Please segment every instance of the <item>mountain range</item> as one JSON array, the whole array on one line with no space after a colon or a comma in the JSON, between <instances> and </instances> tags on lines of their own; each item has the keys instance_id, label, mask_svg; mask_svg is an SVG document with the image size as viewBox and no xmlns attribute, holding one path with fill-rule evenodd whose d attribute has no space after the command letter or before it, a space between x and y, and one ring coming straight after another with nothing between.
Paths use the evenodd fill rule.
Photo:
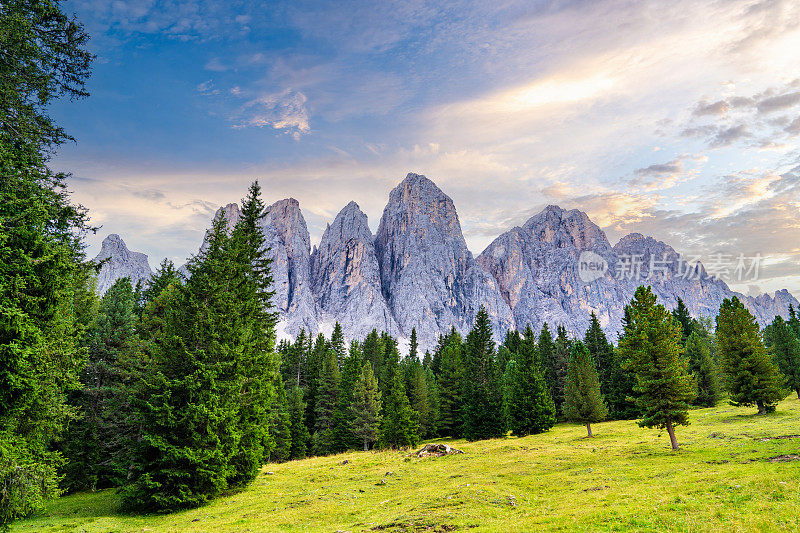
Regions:
<instances>
[{"instance_id":1,"label":"mountain range","mask_svg":"<svg viewBox=\"0 0 800 533\"><path fill-rule=\"evenodd\" d=\"M587 329L591 311L597 315L605 331L613 336L620 330L624 307L640 284L649 284L665 306L673 308L681 297L693 316L715 316L722 299L737 295L763 325L778 315L788 315L788 306L799 303L787 290L753 297L736 293L699 263L688 263L670 245L635 232L626 236L612 247L603 231L584 212L549 206L525 223L498 236L477 258L468 250L453 201L426 176L410 173L390 194L375 236L370 232L367 217L355 202L349 202L327 227L318 246L311 248L310 236L297 199L283 199L269 206L261 225L272 260L275 296L273 300L280 316L279 337L293 337L301 330L329 333L339 321L347 338L362 338L374 328L406 340L415 328L422 348L434 346L439 336L454 327L465 334L480 306L487 308L497 340L512 328L522 329L529 324L537 331L544 324L565 326L571 333L581 335ZM96 260L106 259L100 270L98 290L101 294L119 277L128 276L135 282L150 277L146 255L129 251L117 235L108 236ZM232 225L239 219L239 205L230 203L216 211Z\"/></svg>"}]
</instances>

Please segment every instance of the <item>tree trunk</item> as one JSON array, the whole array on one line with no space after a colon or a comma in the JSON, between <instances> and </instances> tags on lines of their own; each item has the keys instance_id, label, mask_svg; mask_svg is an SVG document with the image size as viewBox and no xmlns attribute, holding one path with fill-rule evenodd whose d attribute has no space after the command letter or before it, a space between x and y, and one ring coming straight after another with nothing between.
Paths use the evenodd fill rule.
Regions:
<instances>
[{"instance_id":1,"label":"tree trunk","mask_svg":"<svg viewBox=\"0 0 800 533\"><path fill-rule=\"evenodd\" d=\"M593 437L591 426L590 422L586 422L586 426L588 434L587 437L589 438Z\"/></svg>"},{"instance_id":2,"label":"tree trunk","mask_svg":"<svg viewBox=\"0 0 800 533\"><path fill-rule=\"evenodd\" d=\"M671 445L673 450L678 450L679 446L677 441L671 419L667 418L666 423L666 428L670 437Z\"/></svg>"},{"instance_id":3,"label":"tree trunk","mask_svg":"<svg viewBox=\"0 0 800 533\"><path fill-rule=\"evenodd\" d=\"M363 444L364 448L363 449L364 451L368 451L369 447L368 446L368 441L366 437L365 436Z\"/></svg>"},{"instance_id":4,"label":"tree trunk","mask_svg":"<svg viewBox=\"0 0 800 533\"><path fill-rule=\"evenodd\" d=\"M757 400L758 414L762 415L766 414L766 411L765 406L763 400Z\"/></svg>"}]
</instances>

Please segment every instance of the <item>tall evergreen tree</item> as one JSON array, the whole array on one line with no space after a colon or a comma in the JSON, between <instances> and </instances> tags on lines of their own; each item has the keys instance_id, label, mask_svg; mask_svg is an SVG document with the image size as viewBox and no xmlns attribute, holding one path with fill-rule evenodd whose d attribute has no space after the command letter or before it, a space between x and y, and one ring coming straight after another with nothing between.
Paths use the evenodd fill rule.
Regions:
<instances>
[{"instance_id":1,"label":"tall evergreen tree","mask_svg":"<svg viewBox=\"0 0 800 533\"><path fill-rule=\"evenodd\" d=\"M123 378L123 367L126 356L131 357L139 350L139 342L135 332L136 317L134 292L128 278L121 278L112 285L102 299L95 322L87 333L87 341L89 356L81 377L82 389L75 394L74 404L79 410L80 418L71 424L65 438L64 454L67 460L63 485L70 491L102 488L121 485L127 473L115 459L119 457L126 433L124 412L116 409Z\"/></svg>"},{"instance_id":2,"label":"tall evergreen tree","mask_svg":"<svg viewBox=\"0 0 800 533\"><path fill-rule=\"evenodd\" d=\"M800 341L790 326L782 317L777 315L770 327L771 333L771 348L774 360L784 377L786 385L792 390L796 392L799 400L800 398Z\"/></svg>"},{"instance_id":3,"label":"tall evergreen tree","mask_svg":"<svg viewBox=\"0 0 800 533\"><path fill-rule=\"evenodd\" d=\"M674 319L678 322L681 327L682 343L685 343L688 338L691 334L693 329L693 320L688 311L682 299L678 297L676 306L671 313Z\"/></svg>"},{"instance_id":4,"label":"tall evergreen tree","mask_svg":"<svg viewBox=\"0 0 800 533\"><path fill-rule=\"evenodd\" d=\"M723 385L728 392L731 404L747 406L756 405L760 415L774 409L775 404L786 396L781 385L781 378L777 367L770 358L764 345L760 329L755 319L735 295L732 299L725 299L721 305L717 320L716 331Z\"/></svg>"},{"instance_id":5,"label":"tall evergreen tree","mask_svg":"<svg viewBox=\"0 0 800 533\"><path fill-rule=\"evenodd\" d=\"M398 448L416 445L419 440L418 431L418 413L411 408L397 363L388 365L387 371L388 393L383 397L383 408L379 439L382 447Z\"/></svg>"},{"instance_id":6,"label":"tall evergreen tree","mask_svg":"<svg viewBox=\"0 0 800 533\"><path fill-rule=\"evenodd\" d=\"M310 436L308 429L305 422L305 415L306 407L303 398L302 389L296 386L292 386L289 391L287 400L290 419L291 442L290 455L290 459L302 459L306 457Z\"/></svg>"},{"instance_id":7,"label":"tall evergreen tree","mask_svg":"<svg viewBox=\"0 0 800 533\"><path fill-rule=\"evenodd\" d=\"M565 406L564 410L567 420L584 423L587 429L588 437L593 437L591 423L603 421L609 413L602 394L596 364L586 346L578 340L573 346L568 366L567 379L565 394Z\"/></svg>"},{"instance_id":8,"label":"tall evergreen tree","mask_svg":"<svg viewBox=\"0 0 800 533\"><path fill-rule=\"evenodd\" d=\"M138 449L123 496L124 507L134 510L173 510L200 505L227 489L251 481L274 445L269 433L269 416L275 393L273 387L278 362L274 349L274 314L270 311L269 268L257 223L264 212L256 182L243 202L242 217L230 234L223 217L217 217L208 236L206 249L188 263L190 277L184 285L162 292L174 297L164 309L164 316L150 343L153 361L143 377L142 399L137 403L142 431Z\"/></svg>"},{"instance_id":9,"label":"tall evergreen tree","mask_svg":"<svg viewBox=\"0 0 800 533\"><path fill-rule=\"evenodd\" d=\"M335 451L335 436L334 432L341 407L341 376L339 370L337 353L333 350L328 350L324 359L318 382L315 410L315 419L314 432L312 436L313 442L313 454L318 455L326 455Z\"/></svg>"},{"instance_id":10,"label":"tall evergreen tree","mask_svg":"<svg viewBox=\"0 0 800 533\"><path fill-rule=\"evenodd\" d=\"M680 344L681 330L664 306L656 303L656 298L650 287L639 286L630 305L630 320L626 325L619 349L626 362L624 368L636 374L636 403L643 414L639 426L665 428L669 434L672 448L677 451L678 446L674 426L688 424L688 406L694 395L694 383L687 371Z\"/></svg>"},{"instance_id":11,"label":"tall evergreen tree","mask_svg":"<svg viewBox=\"0 0 800 533\"><path fill-rule=\"evenodd\" d=\"M482 307L477 313L474 325L465 340L463 356L464 371L467 378L462 381L464 405L463 417L464 421L463 431L465 439L474 440L496 437L502 435L504 428L502 413L502 398L495 366L495 348L490 321L486 310Z\"/></svg>"},{"instance_id":12,"label":"tall evergreen tree","mask_svg":"<svg viewBox=\"0 0 800 533\"><path fill-rule=\"evenodd\" d=\"M789 327L795 335L796 337L800 338L800 320L797 315L796 310L791 303L789 306L789 319L787 323Z\"/></svg>"},{"instance_id":13,"label":"tall evergreen tree","mask_svg":"<svg viewBox=\"0 0 800 533\"><path fill-rule=\"evenodd\" d=\"M551 362L552 366L551 375L554 380L554 391L552 395L557 411L557 416L563 416L563 408L565 397L566 378L568 361L573 341L569 337L565 327L560 325L557 329L557 335L553 345L552 360Z\"/></svg>"},{"instance_id":14,"label":"tall evergreen tree","mask_svg":"<svg viewBox=\"0 0 800 533\"><path fill-rule=\"evenodd\" d=\"M636 378L635 373L626 368L625 356L617 349L612 351L612 358L609 372L610 376L609 390L605 396L609 409L609 417L618 420L632 420L641 417L641 411L637 406L635 400L636 393L634 389L636 384ZM632 314L630 305L625 305L622 322L623 328L619 343L620 347L626 331L628 331L628 325L632 324Z\"/></svg>"},{"instance_id":15,"label":"tall evergreen tree","mask_svg":"<svg viewBox=\"0 0 800 533\"><path fill-rule=\"evenodd\" d=\"M690 371L694 378L697 389L693 405L705 407L713 407L718 403L720 396L720 390L717 366L710 353L708 342L697 331L692 331L685 342L685 354L688 361Z\"/></svg>"},{"instance_id":16,"label":"tall evergreen tree","mask_svg":"<svg viewBox=\"0 0 800 533\"><path fill-rule=\"evenodd\" d=\"M363 443L363 450L367 452L370 444L378 439L381 422L381 395L370 363L365 361L354 388L353 399L349 409L350 413L351 426L354 433Z\"/></svg>"},{"instance_id":17,"label":"tall evergreen tree","mask_svg":"<svg viewBox=\"0 0 800 533\"><path fill-rule=\"evenodd\" d=\"M439 431L443 436L456 437L461 436L463 419L462 413L463 405L463 390L464 368L462 360L462 345L459 337L454 337L440 350L440 370L437 379L439 394Z\"/></svg>"},{"instance_id":18,"label":"tall evergreen tree","mask_svg":"<svg viewBox=\"0 0 800 533\"><path fill-rule=\"evenodd\" d=\"M343 367L345 358L347 357L347 353L343 331L339 322L337 321L334 326L331 336L330 347L336 353L337 359L340 369Z\"/></svg>"},{"instance_id":19,"label":"tall evergreen tree","mask_svg":"<svg viewBox=\"0 0 800 533\"><path fill-rule=\"evenodd\" d=\"M409 351L408 358L412 360L417 359L418 355L418 349L419 345L418 342L416 329L412 327L410 338Z\"/></svg>"},{"instance_id":20,"label":"tall evergreen tree","mask_svg":"<svg viewBox=\"0 0 800 533\"><path fill-rule=\"evenodd\" d=\"M276 397L270 412L269 425L269 434L274 444L274 446L268 458L269 462L285 462L291 458L292 444L291 411L290 411L289 400L284 387L282 378L280 374L276 374L275 383Z\"/></svg>"},{"instance_id":21,"label":"tall evergreen tree","mask_svg":"<svg viewBox=\"0 0 800 533\"><path fill-rule=\"evenodd\" d=\"M556 416L555 405L551 397L545 380L541 373L535 335L530 327L525 330L525 335L517 345L517 351L507 365L504 380L504 410L508 427L516 436L523 436L540 433L548 430L556 423Z\"/></svg>"},{"instance_id":22,"label":"tall evergreen tree","mask_svg":"<svg viewBox=\"0 0 800 533\"><path fill-rule=\"evenodd\" d=\"M52 446L75 412L67 405L65 393L78 385L77 377L84 354L78 346L85 324L79 320L78 309L89 290L89 268L85 261L83 239L87 229L85 209L71 203L66 187L67 175L51 171L46 163L58 145L71 137L48 116L47 108L57 97L81 98L87 96L85 84L93 57L85 48L88 37L80 23L60 10L59 2L46 0L35 2L18 0L0 2L0 311L0 465L0 528L40 507L45 499L57 493L57 467L62 460Z\"/></svg>"},{"instance_id":23,"label":"tall evergreen tree","mask_svg":"<svg viewBox=\"0 0 800 533\"><path fill-rule=\"evenodd\" d=\"M589 352L596 365L597 374L601 385L601 392L605 395L609 393L612 386L611 383L612 377L611 373L613 365L613 347L608 341L597 317L593 311L590 317L590 326L585 335L584 341L585 347Z\"/></svg>"}]
</instances>

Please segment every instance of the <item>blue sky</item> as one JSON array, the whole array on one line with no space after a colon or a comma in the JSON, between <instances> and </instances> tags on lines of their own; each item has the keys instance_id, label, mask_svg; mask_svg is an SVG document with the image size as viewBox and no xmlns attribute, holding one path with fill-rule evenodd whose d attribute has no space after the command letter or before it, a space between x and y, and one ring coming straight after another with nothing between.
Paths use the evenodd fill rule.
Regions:
<instances>
[{"instance_id":1,"label":"blue sky","mask_svg":"<svg viewBox=\"0 0 800 533\"><path fill-rule=\"evenodd\" d=\"M708 256L715 252L761 254L767 259L760 281L735 288L757 292L786 287L800 293L800 143L800 6L790 1L636 2L632 1L474 2L251 2L70 0L64 6L84 22L97 58L86 101L58 103L52 113L78 141L61 149L53 165L72 172L71 190L103 229L89 241L94 254L104 234L120 233L131 249L147 252L153 265L166 256L180 263L196 249L217 206L240 199L251 179L259 178L269 202L290 196L298 198L315 242L338 211L352 199L359 203L375 229L390 189L410 171L426 174L455 200L470 249L477 255L495 237L551 203L584 210L607 232L612 243L633 230L667 241L680 252Z\"/></svg>"}]
</instances>

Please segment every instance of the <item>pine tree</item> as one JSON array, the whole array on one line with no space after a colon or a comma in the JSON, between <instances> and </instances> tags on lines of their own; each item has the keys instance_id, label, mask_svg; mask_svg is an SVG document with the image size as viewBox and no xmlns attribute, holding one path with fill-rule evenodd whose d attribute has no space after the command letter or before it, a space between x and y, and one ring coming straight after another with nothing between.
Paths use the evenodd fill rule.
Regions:
<instances>
[{"instance_id":1,"label":"pine tree","mask_svg":"<svg viewBox=\"0 0 800 533\"><path fill-rule=\"evenodd\" d=\"M306 407L303 398L302 390L298 386L293 386L289 391L287 399L290 418L291 445L290 450L290 459L302 459L306 457L310 436L308 429L305 422L305 413Z\"/></svg>"},{"instance_id":2,"label":"pine tree","mask_svg":"<svg viewBox=\"0 0 800 533\"><path fill-rule=\"evenodd\" d=\"M635 400L636 393L634 389L636 385L636 375L626 367L625 355L617 349L612 351L612 358L609 371L610 377L609 391L605 396L609 409L609 417L618 420L632 420L641 417L641 411L637 406ZM624 309L624 316L622 320L623 331L619 341L620 347L628 327L632 322L631 305L626 305Z\"/></svg>"},{"instance_id":3,"label":"pine tree","mask_svg":"<svg viewBox=\"0 0 800 533\"><path fill-rule=\"evenodd\" d=\"M429 391L424 368L418 359L409 360L404 370L406 378L405 383L411 408L419 414L419 435L424 438L432 435L435 424L433 420L434 414L430 404Z\"/></svg>"},{"instance_id":4,"label":"pine tree","mask_svg":"<svg viewBox=\"0 0 800 533\"><path fill-rule=\"evenodd\" d=\"M313 439L314 443L313 454L318 455L326 455L335 451L335 437L334 432L336 425L338 414L341 408L341 379L336 351L328 350L324 359L318 382L315 410L315 421Z\"/></svg>"},{"instance_id":5,"label":"pine tree","mask_svg":"<svg viewBox=\"0 0 800 533\"><path fill-rule=\"evenodd\" d=\"M674 430L675 425L688 425L688 406L694 395L694 383L687 371L680 344L681 329L664 306L656 303L656 298L650 287L639 286L630 305L630 320L626 325L619 349L626 362L624 369L634 372L636 376L636 403L643 415L639 425L643 427L667 428L673 450L679 449Z\"/></svg>"},{"instance_id":6,"label":"pine tree","mask_svg":"<svg viewBox=\"0 0 800 533\"><path fill-rule=\"evenodd\" d=\"M613 363L613 348L608 341L594 312L592 312L590 319L590 326L585 334L584 343L596 365L597 374L601 385L601 391L605 396L610 392L612 379L611 374Z\"/></svg>"},{"instance_id":7,"label":"pine tree","mask_svg":"<svg viewBox=\"0 0 800 533\"><path fill-rule=\"evenodd\" d=\"M789 314L790 316L787 322L788 325L796 337L800 338L800 320L797 315L795 309L791 303L789 306Z\"/></svg>"},{"instance_id":8,"label":"pine tree","mask_svg":"<svg viewBox=\"0 0 800 533\"><path fill-rule=\"evenodd\" d=\"M316 338L312 348L310 345L306 361L306 368L304 373L306 377L307 384L304 392L304 396L306 401L306 423L309 428L313 430L316 426L316 415L317 391L324 361L325 361L329 351L329 346L323 334L319 333Z\"/></svg>"},{"instance_id":9,"label":"pine tree","mask_svg":"<svg viewBox=\"0 0 800 533\"><path fill-rule=\"evenodd\" d=\"M779 314L774 320L770 327L771 333L771 340L770 344L774 360L784 377L786 385L798 394L798 399L800 399L800 341L795 335L791 327Z\"/></svg>"},{"instance_id":10,"label":"pine tree","mask_svg":"<svg viewBox=\"0 0 800 533\"><path fill-rule=\"evenodd\" d=\"M361 444L360 438L353 433L349 416L349 406L353 404L356 385L361 376L363 360L359 344L355 339L350 345L348 355L343 364L341 375L340 397L339 406L337 410L334 428L334 449L339 452L358 448Z\"/></svg>"},{"instance_id":11,"label":"pine tree","mask_svg":"<svg viewBox=\"0 0 800 533\"><path fill-rule=\"evenodd\" d=\"M572 345L572 341L568 336L565 326L558 326L556 339L553 344L551 375L554 381L554 391L552 395L557 411L557 416L563 416L564 397L566 384L567 365Z\"/></svg>"},{"instance_id":12,"label":"pine tree","mask_svg":"<svg viewBox=\"0 0 800 533\"><path fill-rule=\"evenodd\" d=\"M134 291L128 278L121 278L115 282L102 298L96 319L87 334L89 357L81 376L82 389L75 395L74 404L80 411L81 418L72 423L65 437L65 447L63 451L67 461L63 486L70 491L104 488L119 485L124 481L126 472L117 462L127 433L125 425L125 412L116 409L123 378L123 365L126 357L134 357L139 348L139 342L134 329L136 323Z\"/></svg>"},{"instance_id":13,"label":"pine tree","mask_svg":"<svg viewBox=\"0 0 800 533\"><path fill-rule=\"evenodd\" d=\"M274 386L276 393L276 398L273 404L270 412L269 433L274 445L268 460L272 462L285 462L291 458L292 442L291 414L289 408L288 398L280 374L277 373Z\"/></svg>"},{"instance_id":14,"label":"pine tree","mask_svg":"<svg viewBox=\"0 0 800 533\"><path fill-rule=\"evenodd\" d=\"M437 380L439 391L439 431L443 436L454 437L460 437L462 433L463 383L464 369L462 359L462 348L460 337L454 337L440 351L440 370Z\"/></svg>"},{"instance_id":15,"label":"pine tree","mask_svg":"<svg viewBox=\"0 0 800 533\"><path fill-rule=\"evenodd\" d=\"M269 266L258 225L263 212L258 186L255 182L243 203L242 217L230 234L223 216L215 218L204 250L186 265L191 275L185 285L169 287L161 293L172 298L164 308L160 326L155 330L148 348L152 353L152 362L142 377L141 397L137 403L141 432L138 448L123 495L123 505L130 510L174 510L201 505L229 488L244 484L253 478L274 445L269 433L269 414L276 395L273 386L277 371L277 357L274 351L274 314L270 311Z\"/></svg>"},{"instance_id":16,"label":"pine tree","mask_svg":"<svg viewBox=\"0 0 800 533\"><path fill-rule=\"evenodd\" d=\"M696 395L693 405L705 407L713 407L718 403L720 396L720 390L717 366L711 356L708 343L697 331L692 331L685 342L685 352L690 371L694 378L697 388Z\"/></svg>"},{"instance_id":17,"label":"pine tree","mask_svg":"<svg viewBox=\"0 0 800 533\"><path fill-rule=\"evenodd\" d=\"M344 361L347 356L347 352L345 346L345 342L342 327L338 321L334 324L334 328L331 336L330 347L336 354L338 363L340 368L343 368Z\"/></svg>"},{"instance_id":18,"label":"pine tree","mask_svg":"<svg viewBox=\"0 0 800 533\"><path fill-rule=\"evenodd\" d=\"M381 447L397 448L415 446L419 440L418 431L418 414L411 408L397 364L387 367L388 393L383 397L383 408L379 439Z\"/></svg>"},{"instance_id":19,"label":"pine tree","mask_svg":"<svg viewBox=\"0 0 800 533\"><path fill-rule=\"evenodd\" d=\"M418 345L417 334L416 329L412 327L410 338L409 351L408 358L412 360L416 360L418 355Z\"/></svg>"},{"instance_id":20,"label":"pine tree","mask_svg":"<svg viewBox=\"0 0 800 533\"><path fill-rule=\"evenodd\" d=\"M72 138L47 115L47 108L57 97L81 98L88 95L84 87L93 57L85 48L88 37L79 21L63 13L58 2L44 0L36 2L3 1L0 9L0 199L0 389L0 529L41 507L45 499L57 493L57 468L62 459L52 448L75 412L67 406L67 393L78 386L77 378L85 352L79 346L85 324L78 315L80 305L89 300L89 265L85 262L83 238L88 228L85 209L72 204L66 187L67 174L52 172L46 164L58 145Z\"/></svg>"},{"instance_id":21,"label":"pine tree","mask_svg":"<svg viewBox=\"0 0 800 533\"><path fill-rule=\"evenodd\" d=\"M508 363L504 377L504 411L509 429L518 437L540 433L548 430L556 423L556 411L545 380L541 373L536 339L532 329L527 327L523 338L516 345L517 351Z\"/></svg>"},{"instance_id":22,"label":"pine tree","mask_svg":"<svg viewBox=\"0 0 800 533\"><path fill-rule=\"evenodd\" d=\"M365 362L369 362L371 364L374 374L380 385L381 376L384 375L384 346L381 337L374 328L365 338L361 346L362 355Z\"/></svg>"},{"instance_id":23,"label":"pine tree","mask_svg":"<svg viewBox=\"0 0 800 533\"><path fill-rule=\"evenodd\" d=\"M381 394L378 388L370 362L365 362L355 386L352 403L349 408L352 431L363 443L363 450L368 451L370 443L377 441L382 418L381 413Z\"/></svg>"},{"instance_id":24,"label":"pine tree","mask_svg":"<svg viewBox=\"0 0 800 533\"><path fill-rule=\"evenodd\" d=\"M564 413L567 420L584 423L587 429L588 437L593 437L591 423L604 421L609 413L602 395L596 365L587 347L578 340L573 346L568 366Z\"/></svg>"},{"instance_id":25,"label":"pine tree","mask_svg":"<svg viewBox=\"0 0 800 533\"><path fill-rule=\"evenodd\" d=\"M685 343L692 332L693 321L682 299L678 297L676 307L672 312L672 316L679 324L681 328L682 338L682 343Z\"/></svg>"},{"instance_id":26,"label":"pine tree","mask_svg":"<svg viewBox=\"0 0 800 533\"><path fill-rule=\"evenodd\" d=\"M777 367L770 358L765 348L759 327L752 315L735 296L731 299L725 299L721 305L717 320L716 333L724 388L728 391L731 405L746 406L757 405L759 414L763 414L774 409L775 404L786 396L781 386L781 378Z\"/></svg>"},{"instance_id":27,"label":"pine tree","mask_svg":"<svg viewBox=\"0 0 800 533\"><path fill-rule=\"evenodd\" d=\"M463 430L465 439L474 440L496 437L502 435L504 428L502 413L502 400L498 377L496 373L494 353L495 347L492 335L492 330L487 311L482 307L477 313L474 326L465 339L463 357L464 371L467 378L462 381L464 405L463 417L464 423Z\"/></svg>"}]
</instances>

